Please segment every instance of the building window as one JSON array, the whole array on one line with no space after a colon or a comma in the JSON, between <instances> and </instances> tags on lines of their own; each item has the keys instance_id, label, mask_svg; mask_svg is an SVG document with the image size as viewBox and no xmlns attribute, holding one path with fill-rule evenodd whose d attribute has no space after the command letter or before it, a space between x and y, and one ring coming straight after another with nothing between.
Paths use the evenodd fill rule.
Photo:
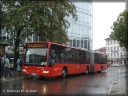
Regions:
<instances>
[{"instance_id":1,"label":"building window","mask_svg":"<svg viewBox=\"0 0 128 96\"><path fill-rule=\"evenodd\" d=\"M111 39L111 43L112 45L112 41Z\"/></svg>"},{"instance_id":2,"label":"building window","mask_svg":"<svg viewBox=\"0 0 128 96\"><path fill-rule=\"evenodd\" d=\"M122 48L123 51L126 51L126 48Z\"/></svg>"},{"instance_id":3,"label":"building window","mask_svg":"<svg viewBox=\"0 0 128 96\"><path fill-rule=\"evenodd\" d=\"M117 57L119 57L119 53L117 53Z\"/></svg>"},{"instance_id":4,"label":"building window","mask_svg":"<svg viewBox=\"0 0 128 96\"><path fill-rule=\"evenodd\" d=\"M124 55L127 55L127 53L124 53Z\"/></svg>"},{"instance_id":5,"label":"building window","mask_svg":"<svg viewBox=\"0 0 128 96\"><path fill-rule=\"evenodd\" d=\"M123 50L122 46L121 48L120 46L120 50Z\"/></svg>"},{"instance_id":6,"label":"building window","mask_svg":"<svg viewBox=\"0 0 128 96\"><path fill-rule=\"evenodd\" d=\"M119 50L119 46L117 46L117 50Z\"/></svg>"},{"instance_id":7,"label":"building window","mask_svg":"<svg viewBox=\"0 0 128 96\"><path fill-rule=\"evenodd\" d=\"M114 44L116 44L116 41L114 41Z\"/></svg>"},{"instance_id":8,"label":"building window","mask_svg":"<svg viewBox=\"0 0 128 96\"><path fill-rule=\"evenodd\" d=\"M111 52L111 56L112 58L112 54Z\"/></svg>"},{"instance_id":9,"label":"building window","mask_svg":"<svg viewBox=\"0 0 128 96\"><path fill-rule=\"evenodd\" d=\"M112 52L112 48L111 46L111 50Z\"/></svg>"},{"instance_id":10,"label":"building window","mask_svg":"<svg viewBox=\"0 0 128 96\"><path fill-rule=\"evenodd\" d=\"M72 40L69 40L69 46L72 46Z\"/></svg>"},{"instance_id":11,"label":"building window","mask_svg":"<svg viewBox=\"0 0 128 96\"><path fill-rule=\"evenodd\" d=\"M73 47L76 47L76 40L74 38L73 43Z\"/></svg>"},{"instance_id":12,"label":"building window","mask_svg":"<svg viewBox=\"0 0 128 96\"><path fill-rule=\"evenodd\" d=\"M108 52L108 56L109 58L109 54Z\"/></svg>"},{"instance_id":13,"label":"building window","mask_svg":"<svg viewBox=\"0 0 128 96\"><path fill-rule=\"evenodd\" d=\"M109 48L108 46L108 50L109 52Z\"/></svg>"},{"instance_id":14,"label":"building window","mask_svg":"<svg viewBox=\"0 0 128 96\"><path fill-rule=\"evenodd\" d=\"M120 58L122 55L122 51L120 54Z\"/></svg>"},{"instance_id":15,"label":"building window","mask_svg":"<svg viewBox=\"0 0 128 96\"><path fill-rule=\"evenodd\" d=\"M119 50L121 50L121 47L119 47Z\"/></svg>"},{"instance_id":16,"label":"building window","mask_svg":"<svg viewBox=\"0 0 128 96\"><path fill-rule=\"evenodd\" d=\"M115 56L116 52L115 54L114 52L114 58Z\"/></svg>"},{"instance_id":17,"label":"building window","mask_svg":"<svg viewBox=\"0 0 128 96\"><path fill-rule=\"evenodd\" d=\"M107 41L107 44L109 44L109 41Z\"/></svg>"},{"instance_id":18,"label":"building window","mask_svg":"<svg viewBox=\"0 0 128 96\"><path fill-rule=\"evenodd\" d=\"M114 50L115 52L115 48L114 46Z\"/></svg>"}]
</instances>

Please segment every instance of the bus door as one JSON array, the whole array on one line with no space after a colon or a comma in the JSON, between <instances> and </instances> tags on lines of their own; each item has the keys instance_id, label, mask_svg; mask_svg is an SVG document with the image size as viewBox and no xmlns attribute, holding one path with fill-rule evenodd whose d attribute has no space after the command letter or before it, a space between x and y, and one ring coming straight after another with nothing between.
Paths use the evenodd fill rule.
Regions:
<instances>
[{"instance_id":1,"label":"bus door","mask_svg":"<svg viewBox=\"0 0 128 96\"><path fill-rule=\"evenodd\" d=\"M80 50L79 55L79 63L80 65L79 72L83 73L84 72L86 68L85 69L86 65L85 63L86 61L86 52L82 50Z\"/></svg>"},{"instance_id":2,"label":"bus door","mask_svg":"<svg viewBox=\"0 0 128 96\"><path fill-rule=\"evenodd\" d=\"M94 60L95 56L94 58L94 52L92 50L90 53L90 71L91 73L94 72Z\"/></svg>"}]
</instances>

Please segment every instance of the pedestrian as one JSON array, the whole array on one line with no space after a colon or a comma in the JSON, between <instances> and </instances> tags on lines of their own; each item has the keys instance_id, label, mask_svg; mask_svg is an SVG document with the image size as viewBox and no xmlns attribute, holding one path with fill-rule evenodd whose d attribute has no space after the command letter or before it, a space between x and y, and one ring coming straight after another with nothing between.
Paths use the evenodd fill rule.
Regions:
<instances>
[{"instance_id":1,"label":"pedestrian","mask_svg":"<svg viewBox=\"0 0 128 96\"><path fill-rule=\"evenodd\" d=\"M20 57L19 57L17 61L17 70L19 74L19 76L23 75L21 74L22 70L22 61Z\"/></svg>"},{"instance_id":2,"label":"pedestrian","mask_svg":"<svg viewBox=\"0 0 128 96\"><path fill-rule=\"evenodd\" d=\"M8 57L8 55L5 55L4 58L5 66L4 64L3 71L3 78L4 78L9 74L11 78L12 76L12 74L10 70L10 63Z\"/></svg>"},{"instance_id":3,"label":"pedestrian","mask_svg":"<svg viewBox=\"0 0 128 96\"><path fill-rule=\"evenodd\" d=\"M0 69L1 69L0 73L0 77L3 77L3 68L5 63L4 62L4 56L2 54L0 57Z\"/></svg>"},{"instance_id":4,"label":"pedestrian","mask_svg":"<svg viewBox=\"0 0 128 96\"><path fill-rule=\"evenodd\" d=\"M4 71L3 73L4 69L5 61L4 55L2 55L1 60L1 65L2 63L1 69L1 73L3 74L1 74L3 78Z\"/></svg>"}]
</instances>

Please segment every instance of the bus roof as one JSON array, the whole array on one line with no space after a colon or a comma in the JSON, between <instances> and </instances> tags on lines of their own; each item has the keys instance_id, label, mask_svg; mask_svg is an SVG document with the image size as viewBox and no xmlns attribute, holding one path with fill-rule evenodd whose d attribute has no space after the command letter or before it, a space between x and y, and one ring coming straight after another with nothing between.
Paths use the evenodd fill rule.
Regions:
<instances>
[{"instance_id":1,"label":"bus roof","mask_svg":"<svg viewBox=\"0 0 128 96\"><path fill-rule=\"evenodd\" d=\"M55 43L56 42L44 41L36 41L34 42L25 42L28 43L48 43L58 45L66 47L68 47L81 50L86 51L90 51L84 48L81 48L69 46L61 44Z\"/></svg>"}]
</instances>

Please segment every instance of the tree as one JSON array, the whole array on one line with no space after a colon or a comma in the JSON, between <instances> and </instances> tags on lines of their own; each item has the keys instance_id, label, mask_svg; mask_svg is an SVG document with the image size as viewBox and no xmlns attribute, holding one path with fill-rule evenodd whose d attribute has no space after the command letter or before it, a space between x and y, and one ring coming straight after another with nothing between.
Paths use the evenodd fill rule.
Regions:
<instances>
[{"instance_id":1,"label":"tree","mask_svg":"<svg viewBox=\"0 0 128 96\"><path fill-rule=\"evenodd\" d=\"M127 40L128 41L127 35L128 29L128 25L127 27L128 23L128 11L127 13L125 9L122 13L120 13L117 19L113 24L112 28L111 26L112 31L110 35L111 39L112 37L113 39L118 41L121 47L125 47L128 52Z\"/></svg>"},{"instance_id":2,"label":"tree","mask_svg":"<svg viewBox=\"0 0 128 96\"><path fill-rule=\"evenodd\" d=\"M16 0L11 0L11 2L8 2L4 1L3 4L2 9L3 13L2 20L2 26L5 31L8 35L8 37L9 37L13 38L15 42L14 47L15 45L14 56L14 68L16 68L16 62L19 56L19 51L17 50L19 47L20 42L24 42L24 40L34 33L38 35L40 40L44 40L51 41L59 43L64 43L69 40L68 39L66 32L66 28L70 27L68 21L64 18L67 16L72 15L72 16L75 20L76 16L76 7L70 2L66 0L60 0L46 1L48 2L41 0L43 1L31 0L24 0L24 2L20 0L14 1Z\"/></svg>"}]
</instances>

